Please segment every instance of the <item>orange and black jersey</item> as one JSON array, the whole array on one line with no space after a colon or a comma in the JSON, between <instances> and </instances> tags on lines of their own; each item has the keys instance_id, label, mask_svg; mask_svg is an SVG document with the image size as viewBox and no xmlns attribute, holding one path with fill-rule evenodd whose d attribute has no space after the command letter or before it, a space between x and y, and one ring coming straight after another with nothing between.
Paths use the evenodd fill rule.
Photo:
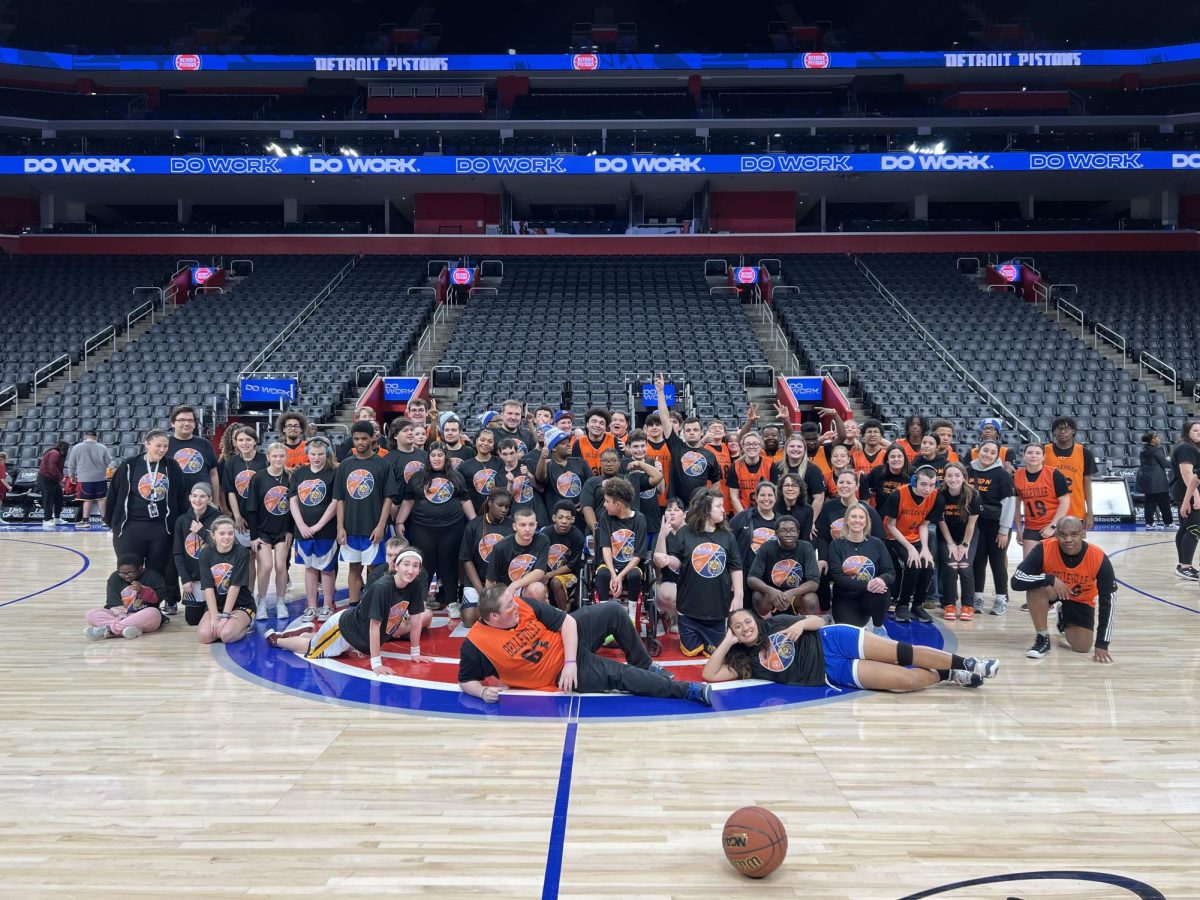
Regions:
<instances>
[{"instance_id":1,"label":"orange and black jersey","mask_svg":"<svg viewBox=\"0 0 1200 900\"><path fill-rule=\"evenodd\" d=\"M860 475L860 479L864 479L878 466L883 464L886 452L888 448L881 445L873 454L864 447L851 450L852 464L854 468Z\"/></svg>"},{"instance_id":2,"label":"orange and black jersey","mask_svg":"<svg viewBox=\"0 0 1200 900\"><path fill-rule=\"evenodd\" d=\"M518 621L513 629L500 629L478 621L471 627L461 647L458 677L459 683L481 681L487 678L498 678L507 685L519 689L557 691L557 681L564 663L564 656L561 630L566 614L547 604L517 598Z\"/></svg>"},{"instance_id":3,"label":"orange and black jersey","mask_svg":"<svg viewBox=\"0 0 1200 900\"><path fill-rule=\"evenodd\" d=\"M906 484L889 496L880 510L881 516L886 520L894 521L899 532L909 543L916 544L919 540L920 531L924 524L941 521L943 510L943 502L938 492L932 492L924 498L918 498L910 485Z\"/></svg>"},{"instance_id":4,"label":"orange and black jersey","mask_svg":"<svg viewBox=\"0 0 1200 900\"><path fill-rule=\"evenodd\" d=\"M1084 479L1094 477L1097 471L1097 465L1091 452L1083 444L1075 443L1066 450L1062 450L1052 443L1044 445L1045 466L1060 471L1066 479L1071 498L1068 514L1075 517L1082 519L1086 512L1086 494L1084 486Z\"/></svg>"},{"instance_id":5,"label":"orange and black jersey","mask_svg":"<svg viewBox=\"0 0 1200 900\"><path fill-rule=\"evenodd\" d=\"M1023 505L1025 522L1024 528L1039 531L1052 523L1057 513L1058 499L1071 493L1066 479L1060 471L1044 466L1038 473L1031 475L1026 468L1018 469L1014 476L1014 487L1016 495Z\"/></svg>"},{"instance_id":6,"label":"orange and black jersey","mask_svg":"<svg viewBox=\"0 0 1200 900\"><path fill-rule=\"evenodd\" d=\"M919 442L915 448L907 437L898 439L894 442L893 446L899 446L903 451L911 464L915 458L919 455Z\"/></svg>"},{"instance_id":7,"label":"orange and black jersey","mask_svg":"<svg viewBox=\"0 0 1200 900\"><path fill-rule=\"evenodd\" d=\"M599 442L595 442L586 434L578 438L573 445L572 456L581 457L589 468L591 475L599 475L601 471L600 458L603 453L608 450L618 450L616 439L611 433L605 432Z\"/></svg>"},{"instance_id":8,"label":"orange and black jersey","mask_svg":"<svg viewBox=\"0 0 1200 900\"><path fill-rule=\"evenodd\" d=\"M671 452L665 440L656 444L651 441L647 440L647 451L646 456L647 460L658 467L664 476L663 489L659 494L658 502L660 507L665 507L670 490Z\"/></svg>"},{"instance_id":9,"label":"orange and black jersey","mask_svg":"<svg viewBox=\"0 0 1200 900\"><path fill-rule=\"evenodd\" d=\"M754 504L754 497L756 489L761 482L770 480L772 469L772 462L766 457L761 455L757 462L752 464L747 462L744 457L740 458L731 465L726 480L731 491L736 490L743 509L747 509Z\"/></svg>"},{"instance_id":10,"label":"orange and black jersey","mask_svg":"<svg viewBox=\"0 0 1200 900\"><path fill-rule=\"evenodd\" d=\"M1113 597L1117 589L1115 575L1111 562L1101 549L1084 541L1078 554L1068 556L1062 553L1057 537L1041 541L1021 563L1012 576L1011 585L1014 590L1025 591L1052 586L1056 578L1069 586L1071 601L1098 608L1098 618L1095 644L1098 648L1107 649L1112 636L1113 617L1112 613Z\"/></svg>"}]
</instances>

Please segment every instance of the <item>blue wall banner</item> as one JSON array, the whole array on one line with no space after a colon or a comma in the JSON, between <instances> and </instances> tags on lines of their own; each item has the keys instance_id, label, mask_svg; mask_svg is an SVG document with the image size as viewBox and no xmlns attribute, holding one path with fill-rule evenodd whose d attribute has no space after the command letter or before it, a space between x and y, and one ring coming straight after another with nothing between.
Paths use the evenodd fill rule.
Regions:
<instances>
[{"instance_id":1,"label":"blue wall banner","mask_svg":"<svg viewBox=\"0 0 1200 900\"><path fill-rule=\"evenodd\" d=\"M798 174L818 173L1112 171L1200 170L1200 152L1148 150L1144 151L1028 152L917 154L789 154L662 156L426 156L415 157L263 156L0 156L0 175L167 175L171 176L210 175L378 175L382 176L437 175L537 175L734 174L757 173Z\"/></svg>"},{"instance_id":2,"label":"blue wall banner","mask_svg":"<svg viewBox=\"0 0 1200 900\"><path fill-rule=\"evenodd\" d=\"M643 383L641 400L643 407L653 410L657 408L657 395L654 383ZM674 408L676 401L676 387L673 383L664 384L664 397L668 408Z\"/></svg>"},{"instance_id":3,"label":"blue wall banner","mask_svg":"<svg viewBox=\"0 0 1200 900\"><path fill-rule=\"evenodd\" d=\"M242 378L240 382L239 400L244 403L261 403L276 404L282 401L294 402L298 395L298 383L296 379L260 378Z\"/></svg>"},{"instance_id":4,"label":"blue wall banner","mask_svg":"<svg viewBox=\"0 0 1200 900\"><path fill-rule=\"evenodd\" d=\"M388 402L402 402L407 403L411 398L419 383L420 379L415 377L393 377L389 376L383 378L383 401Z\"/></svg>"},{"instance_id":5,"label":"blue wall banner","mask_svg":"<svg viewBox=\"0 0 1200 900\"><path fill-rule=\"evenodd\" d=\"M786 378L787 385L797 403L819 403L823 398L824 380L822 376L803 376Z\"/></svg>"}]
</instances>

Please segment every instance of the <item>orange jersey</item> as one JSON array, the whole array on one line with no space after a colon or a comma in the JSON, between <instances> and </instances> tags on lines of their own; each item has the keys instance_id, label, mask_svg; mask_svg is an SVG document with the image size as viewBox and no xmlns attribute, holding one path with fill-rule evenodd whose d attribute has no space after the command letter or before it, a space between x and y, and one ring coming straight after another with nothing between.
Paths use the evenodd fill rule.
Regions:
<instances>
[{"instance_id":1,"label":"orange jersey","mask_svg":"<svg viewBox=\"0 0 1200 900\"><path fill-rule=\"evenodd\" d=\"M1054 483L1054 470L1045 465L1032 479L1025 468L1018 469L1013 478L1016 495L1022 503L1024 508L1025 528L1039 531L1051 524L1055 517L1058 507L1058 498Z\"/></svg>"},{"instance_id":2,"label":"orange jersey","mask_svg":"<svg viewBox=\"0 0 1200 900\"><path fill-rule=\"evenodd\" d=\"M1045 467L1059 469L1066 479L1070 493L1070 503L1068 514L1082 520L1086 512L1086 497L1084 489L1084 459L1083 446L1075 442L1069 457L1058 457L1053 449L1053 444L1044 445Z\"/></svg>"},{"instance_id":3,"label":"orange jersey","mask_svg":"<svg viewBox=\"0 0 1200 900\"><path fill-rule=\"evenodd\" d=\"M904 485L898 489L899 501L899 509L895 520L897 529L908 542L915 544L919 539L920 530L936 504L937 498L936 492L932 492L922 500L918 502L910 485Z\"/></svg>"},{"instance_id":4,"label":"orange jersey","mask_svg":"<svg viewBox=\"0 0 1200 900\"><path fill-rule=\"evenodd\" d=\"M763 454L756 465L749 465L743 458L733 463L729 479L736 482L739 500L744 510L754 505L754 494L760 482L770 480L772 461Z\"/></svg>"},{"instance_id":5,"label":"orange jersey","mask_svg":"<svg viewBox=\"0 0 1200 900\"><path fill-rule=\"evenodd\" d=\"M731 498L731 491L727 481L733 462L728 446L724 443L718 444L708 444L704 445L713 455L716 459L720 468L720 476L717 480L723 497L726 514L729 515L733 513L733 508Z\"/></svg>"},{"instance_id":6,"label":"orange jersey","mask_svg":"<svg viewBox=\"0 0 1200 900\"><path fill-rule=\"evenodd\" d=\"M599 446L594 445L591 440L586 434L578 438L574 445L574 449L577 455L583 458L591 470L592 476L601 475L600 458L606 450L617 450L616 438L610 433L606 432L600 442Z\"/></svg>"},{"instance_id":7,"label":"orange jersey","mask_svg":"<svg viewBox=\"0 0 1200 900\"><path fill-rule=\"evenodd\" d=\"M647 440L646 460L660 470L663 476L663 488L658 497L659 506L665 508L666 499L669 494L670 485L669 481L671 468L671 453L665 440L656 447L653 442Z\"/></svg>"},{"instance_id":8,"label":"orange jersey","mask_svg":"<svg viewBox=\"0 0 1200 900\"><path fill-rule=\"evenodd\" d=\"M1043 553L1043 571L1045 575L1052 576L1062 581L1070 587L1070 600L1095 607L1098 599L1098 575L1105 560L1105 554L1099 547L1089 544L1081 562L1074 568L1067 567L1056 538L1041 541Z\"/></svg>"},{"instance_id":9,"label":"orange jersey","mask_svg":"<svg viewBox=\"0 0 1200 900\"><path fill-rule=\"evenodd\" d=\"M467 638L494 666L501 681L512 687L533 690L558 691L557 680L565 661L561 634L545 626L536 616L532 607L523 600L515 598L519 613L518 624L512 629L496 628L477 621L468 632Z\"/></svg>"},{"instance_id":10,"label":"orange jersey","mask_svg":"<svg viewBox=\"0 0 1200 900\"><path fill-rule=\"evenodd\" d=\"M879 449L872 456L864 449L855 449L851 450L852 465L861 478L865 478L877 466L882 464L887 447L881 445Z\"/></svg>"},{"instance_id":11,"label":"orange jersey","mask_svg":"<svg viewBox=\"0 0 1200 900\"><path fill-rule=\"evenodd\" d=\"M287 450L287 454L285 462L285 469L291 470L308 464L307 448L306 441L302 441L295 447L291 447L285 444Z\"/></svg>"},{"instance_id":12,"label":"orange jersey","mask_svg":"<svg viewBox=\"0 0 1200 900\"><path fill-rule=\"evenodd\" d=\"M894 442L893 446L899 446L905 454L910 464L919 454L919 447L914 448L907 438L901 438Z\"/></svg>"}]
</instances>

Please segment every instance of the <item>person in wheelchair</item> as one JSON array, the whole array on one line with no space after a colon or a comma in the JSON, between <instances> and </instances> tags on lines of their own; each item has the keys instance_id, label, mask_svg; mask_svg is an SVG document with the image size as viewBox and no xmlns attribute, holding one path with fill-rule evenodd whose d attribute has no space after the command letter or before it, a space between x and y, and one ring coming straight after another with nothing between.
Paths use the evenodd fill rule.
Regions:
<instances>
[{"instance_id":1,"label":"person in wheelchair","mask_svg":"<svg viewBox=\"0 0 1200 900\"><path fill-rule=\"evenodd\" d=\"M635 495L633 486L627 479L617 476L606 479L603 484L604 511L597 521L596 536L596 555L598 563L593 586L598 603L624 595L635 601L642 593L644 580L641 566L646 557L646 521L642 513L631 510Z\"/></svg>"},{"instance_id":2,"label":"person in wheelchair","mask_svg":"<svg viewBox=\"0 0 1200 900\"><path fill-rule=\"evenodd\" d=\"M569 609L575 597L583 562L584 536L576 524L575 505L569 500L560 500L554 505L550 525L542 529L541 533L549 540L550 546L547 552L547 581L550 599L557 608L565 611Z\"/></svg>"}]
</instances>

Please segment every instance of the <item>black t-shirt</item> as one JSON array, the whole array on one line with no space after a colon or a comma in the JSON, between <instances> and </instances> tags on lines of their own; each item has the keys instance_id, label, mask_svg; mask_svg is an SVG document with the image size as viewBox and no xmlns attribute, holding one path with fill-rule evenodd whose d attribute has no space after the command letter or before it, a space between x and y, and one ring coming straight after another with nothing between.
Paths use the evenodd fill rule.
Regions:
<instances>
[{"instance_id":1,"label":"black t-shirt","mask_svg":"<svg viewBox=\"0 0 1200 900\"><path fill-rule=\"evenodd\" d=\"M985 470L979 469L974 462L968 469L968 481L975 489L981 500L981 518L993 521L1000 519L1003 500L1015 496L1015 491L1012 477L1001 464Z\"/></svg>"},{"instance_id":2,"label":"black t-shirt","mask_svg":"<svg viewBox=\"0 0 1200 900\"><path fill-rule=\"evenodd\" d=\"M245 460L240 454L225 460L221 465L220 476L221 491L225 494L236 494L239 508L245 517L245 502L249 494L251 480L254 474L267 468L267 459L261 451L249 460Z\"/></svg>"},{"instance_id":3,"label":"black t-shirt","mask_svg":"<svg viewBox=\"0 0 1200 900\"><path fill-rule=\"evenodd\" d=\"M698 488L706 487L711 483L719 483L722 477L721 469L716 458L710 450L704 447L691 448L673 431L667 441L671 454L671 467L670 488L671 496L679 498L687 506L693 492Z\"/></svg>"},{"instance_id":4,"label":"black t-shirt","mask_svg":"<svg viewBox=\"0 0 1200 900\"><path fill-rule=\"evenodd\" d=\"M796 588L807 581L819 582L820 578L817 555L813 545L801 539L790 549L784 549L776 540L765 544L757 554L747 576L758 579L780 591L788 591Z\"/></svg>"},{"instance_id":5,"label":"black t-shirt","mask_svg":"<svg viewBox=\"0 0 1200 900\"><path fill-rule=\"evenodd\" d=\"M502 539L495 544L489 564L486 580L499 584L507 585L522 577L532 569L548 570L547 560L550 543L544 534L536 533L528 547L517 544L515 534Z\"/></svg>"},{"instance_id":6,"label":"black t-shirt","mask_svg":"<svg viewBox=\"0 0 1200 900\"><path fill-rule=\"evenodd\" d=\"M743 569L741 556L734 535L726 528L711 532L697 533L686 526L667 538L667 552L681 562L678 585L677 606L680 613L696 619L712 621L722 620L728 615L732 598L732 573Z\"/></svg>"},{"instance_id":7,"label":"black t-shirt","mask_svg":"<svg viewBox=\"0 0 1200 900\"><path fill-rule=\"evenodd\" d=\"M462 523L466 519L462 503L470 499L465 487L457 487L454 480L445 473L426 470L421 477L413 478L404 489L404 499L414 501L408 522L419 527L439 528Z\"/></svg>"},{"instance_id":8,"label":"black t-shirt","mask_svg":"<svg viewBox=\"0 0 1200 900\"><path fill-rule=\"evenodd\" d=\"M764 622L766 633L764 645L758 652L749 652L744 654L749 662L753 677L781 684L800 686L820 686L826 684L825 660L819 630L806 630L794 641L787 638L782 632L802 619L797 616L777 614Z\"/></svg>"},{"instance_id":9,"label":"black t-shirt","mask_svg":"<svg viewBox=\"0 0 1200 900\"><path fill-rule=\"evenodd\" d=\"M835 539L830 543L828 561L828 575L833 587L835 598L840 591L852 596L860 596L867 593L867 585L875 577L879 577L890 586L895 581L895 569L889 552L881 539L872 535L859 542L846 538Z\"/></svg>"},{"instance_id":10,"label":"black t-shirt","mask_svg":"<svg viewBox=\"0 0 1200 900\"><path fill-rule=\"evenodd\" d=\"M777 517L765 518L761 516L756 505L751 508L744 510L733 517L729 524L731 530L735 536L744 566L747 571L752 567L757 554L765 545L776 540Z\"/></svg>"},{"instance_id":11,"label":"black t-shirt","mask_svg":"<svg viewBox=\"0 0 1200 900\"><path fill-rule=\"evenodd\" d=\"M622 569L635 557L644 562L647 558L647 532L645 518L641 513L635 512L624 518L613 518L603 511L597 518L596 543L597 565L604 561L602 548L608 547L612 554L615 567L614 574Z\"/></svg>"},{"instance_id":12,"label":"black t-shirt","mask_svg":"<svg viewBox=\"0 0 1200 900\"><path fill-rule=\"evenodd\" d=\"M184 441L169 435L168 456L173 458L179 466L183 475L186 492L190 492L195 483L204 482L211 483L210 471L218 466L218 461L210 441L200 437L195 437Z\"/></svg>"},{"instance_id":13,"label":"black t-shirt","mask_svg":"<svg viewBox=\"0 0 1200 900\"><path fill-rule=\"evenodd\" d=\"M325 469L315 473L309 465L296 468L291 474L288 495L290 503L298 504L302 521L311 528L319 521L333 501L334 476L337 470ZM320 532L313 535L314 539L335 539L337 534L336 516L333 516Z\"/></svg>"},{"instance_id":14,"label":"black t-shirt","mask_svg":"<svg viewBox=\"0 0 1200 900\"><path fill-rule=\"evenodd\" d=\"M582 532L573 525L566 534L560 534L552 524L541 530L540 534L547 538L549 545L547 552L547 573L565 567L569 567L572 573L577 575L581 567L584 539Z\"/></svg>"},{"instance_id":15,"label":"black t-shirt","mask_svg":"<svg viewBox=\"0 0 1200 900\"><path fill-rule=\"evenodd\" d=\"M809 460L802 476L807 490L809 505L813 502L814 498L826 493L827 487L823 472L816 464ZM770 476L771 481L777 484L784 474L799 474L799 470L789 466L784 461L772 464Z\"/></svg>"},{"instance_id":16,"label":"black t-shirt","mask_svg":"<svg viewBox=\"0 0 1200 900\"><path fill-rule=\"evenodd\" d=\"M187 499L190 488L182 489L181 484L172 484L172 478L185 482L168 455L154 464L147 463L145 456L140 454L133 461L129 471L128 500L128 521L159 522L170 512L176 517L188 508ZM155 504L157 515L151 516L149 511L151 502ZM176 497L181 497L184 502L175 506Z\"/></svg>"},{"instance_id":17,"label":"black t-shirt","mask_svg":"<svg viewBox=\"0 0 1200 900\"><path fill-rule=\"evenodd\" d=\"M602 489L604 481L613 476L598 475L589 477L584 484L580 499L580 508L590 507L595 514L597 521L604 512L604 498Z\"/></svg>"},{"instance_id":18,"label":"black t-shirt","mask_svg":"<svg viewBox=\"0 0 1200 900\"><path fill-rule=\"evenodd\" d=\"M841 537L844 531L844 516L846 507L837 495L830 495L826 499L816 523L817 534L815 544L820 559L827 560L830 543L837 537ZM882 520L878 512L870 506L866 506L871 535L883 538L886 534Z\"/></svg>"},{"instance_id":19,"label":"black t-shirt","mask_svg":"<svg viewBox=\"0 0 1200 900\"><path fill-rule=\"evenodd\" d=\"M498 673L491 661L475 646L468 635L461 645L458 678L459 683L475 681L498 677ZM537 601L524 601L529 605L538 621L552 631L560 631L566 614L554 607Z\"/></svg>"},{"instance_id":20,"label":"black t-shirt","mask_svg":"<svg viewBox=\"0 0 1200 900\"><path fill-rule=\"evenodd\" d=\"M290 479L285 470L276 476L265 469L253 475L244 501L243 512L248 522L252 540L261 538L273 544L277 543L291 531L293 522L289 507Z\"/></svg>"},{"instance_id":21,"label":"black t-shirt","mask_svg":"<svg viewBox=\"0 0 1200 900\"><path fill-rule=\"evenodd\" d=\"M908 484L910 479L907 475L891 473L885 466L879 466L872 471L868 479L868 489L874 500L875 508L881 511L888 498L892 495L901 487Z\"/></svg>"},{"instance_id":22,"label":"black t-shirt","mask_svg":"<svg viewBox=\"0 0 1200 900\"><path fill-rule=\"evenodd\" d=\"M1170 479L1169 490L1172 501L1178 504L1182 501L1188 485L1183 479L1180 470L1180 464L1188 464L1192 466L1193 474L1200 474L1200 451L1190 442L1183 441L1178 443L1173 447L1170 460Z\"/></svg>"},{"instance_id":23,"label":"black t-shirt","mask_svg":"<svg viewBox=\"0 0 1200 900\"><path fill-rule=\"evenodd\" d=\"M359 603L342 614L338 622L342 637L354 648L363 653L370 653L370 628L373 620L378 622L379 640L381 646L407 628L409 617L424 612L424 601L429 589L429 577L422 571L413 582L402 588L396 586L395 577L381 577L368 584Z\"/></svg>"},{"instance_id":24,"label":"black t-shirt","mask_svg":"<svg viewBox=\"0 0 1200 900\"><path fill-rule=\"evenodd\" d=\"M968 505L963 503L961 494L957 497L952 496L943 488L939 493L943 503L942 519L955 543L960 545L964 540L968 521L971 516L979 516L982 512L982 501L978 492L973 492L972 502Z\"/></svg>"},{"instance_id":25,"label":"black t-shirt","mask_svg":"<svg viewBox=\"0 0 1200 900\"><path fill-rule=\"evenodd\" d=\"M215 590L219 612L224 612L224 601L233 586L238 585L241 589L235 602L235 608L254 608L254 600L248 588L249 552L247 548L235 543L228 553L220 553L215 546L207 546L201 552L199 563L201 590Z\"/></svg>"},{"instance_id":26,"label":"black t-shirt","mask_svg":"<svg viewBox=\"0 0 1200 900\"><path fill-rule=\"evenodd\" d=\"M487 578L488 566L495 546L499 541L513 533L511 520L507 519L497 524L487 522L485 516L479 515L467 523L459 551L459 560L472 563L481 582Z\"/></svg>"},{"instance_id":27,"label":"black t-shirt","mask_svg":"<svg viewBox=\"0 0 1200 900\"><path fill-rule=\"evenodd\" d=\"M415 474L426 466L428 458L424 450L416 449L405 451L397 449L389 452L386 459L393 469L393 477L392 482L394 490L393 499L398 503L404 486Z\"/></svg>"},{"instance_id":28,"label":"black t-shirt","mask_svg":"<svg viewBox=\"0 0 1200 900\"><path fill-rule=\"evenodd\" d=\"M483 462L474 457L467 459L460 465L458 470L464 481L477 514L481 514L483 505L486 499L497 486L504 486L499 477L503 466L498 457L493 456L490 460Z\"/></svg>"},{"instance_id":29,"label":"black t-shirt","mask_svg":"<svg viewBox=\"0 0 1200 900\"><path fill-rule=\"evenodd\" d=\"M623 466L622 476L629 480L634 489L634 503L631 508L645 515L648 533L655 533L661 529L662 509L659 504L659 488L662 482L653 486L649 484L649 477L647 473L637 469L630 470L628 460ZM647 464L653 465L652 461L646 460Z\"/></svg>"},{"instance_id":30,"label":"black t-shirt","mask_svg":"<svg viewBox=\"0 0 1200 900\"><path fill-rule=\"evenodd\" d=\"M131 587L132 582L127 581L116 571L110 574L106 584L106 608L124 607L131 613L150 606L158 607L166 595L166 584L161 574L155 570L146 567L135 581L141 584L142 590L136 593Z\"/></svg>"},{"instance_id":31,"label":"black t-shirt","mask_svg":"<svg viewBox=\"0 0 1200 900\"><path fill-rule=\"evenodd\" d=\"M343 524L347 535L368 536L378 525L386 499L395 492L394 469L387 459L374 455L362 459L351 455L335 471L333 486L333 499L343 503Z\"/></svg>"},{"instance_id":32,"label":"black t-shirt","mask_svg":"<svg viewBox=\"0 0 1200 900\"><path fill-rule=\"evenodd\" d=\"M522 426L518 426L517 431L510 431L497 424L493 426L497 448L504 439L512 439L516 441L518 454L523 457L536 447L536 442L531 433Z\"/></svg>"},{"instance_id":33,"label":"black t-shirt","mask_svg":"<svg viewBox=\"0 0 1200 900\"><path fill-rule=\"evenodd\" d=\"M799 534L802 539L809 539L814 525L814 514L813 507L806 503L800 503L788 508L781 496L776 506L776 512L779 517L790 516L799 522Z\"/></svg>"},{"instance_id":34,"label":"black t-shirt","mask_svg":"<svg viewBox=\"0 0 1200 900\"><path fill-rule=\"evenodd\" d=\"M546 523L544 508L540 501L540 496L535 488L534 470L520 460L512 470L507 470L502 463L498 465L496 480L498 486L506 487L512 494L511 514L515 516L516 512L521 509L532 509L537 517L540 526Z\"/></svg>"},{"instance_id":35,"label":"black t-shirt","mask_svg":"<svg viewBox=\"0 0 1200 900\"><path fill-rule=\"evenodd\" d=\"M461 447L457 448L453 448L447 447L446 453L451 462L452 467L457 470L461 467L462 463L475 457L476 453L475 449L469 441L464 440Z\"/></svg>"},{"instance_id":36,"label":"black t-shirt","mask_svg":"<svg viewBox=\"0 0 1200 900\"><path fill-rule=\"evenodd\" d=\"M192 509L178 518L174 530L174 558L177 572L182 582L200 581L199 561L202 550L212 544L211 529L212 522L221 514L215 506L209 505L198 521L203 525L199 531L192 533L191 526L197 519Z\"/></svg>"},{"instance_id":37,"label":"black t-shirt","mask_svg":"<svg viewBox=\"0 0 1200 900\"><path fill-rule=\"evenodd\" d=\"M585 461L579 457L572 456L564 463L560 464L551 457L546 461L546 478L543 483L545 508L551 512L557 503L566 500L578 509L584 483L591 477L591 472ZM530 470L536 472L536 467Z\"/></svg>"}]
</instances>

